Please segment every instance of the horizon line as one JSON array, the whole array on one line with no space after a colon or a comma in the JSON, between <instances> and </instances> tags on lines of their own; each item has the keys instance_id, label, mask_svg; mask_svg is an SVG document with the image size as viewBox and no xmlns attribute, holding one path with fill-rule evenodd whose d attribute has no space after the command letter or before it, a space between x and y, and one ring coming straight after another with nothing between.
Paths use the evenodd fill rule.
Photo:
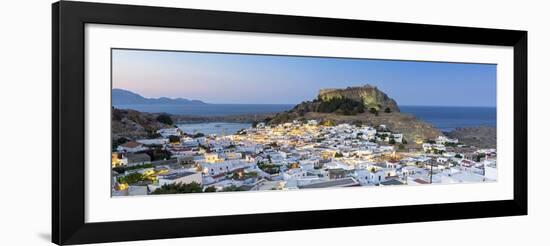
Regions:
<instances>
[{"instance_id":1,"label":"horizon line","mask_svg":"<svg viewBox=\"0 0 550 246\"><path fill-rule=\"evenodd\" d=\"M168 97L164 96L160 97L146 97L129 89L120 88L116 88L112 87L111 90L118 89L127 91L138 95L146 99L155 99L166 98L174 100L179 99L183 99L191 101L199 101L205 104L222 105L297 105L303 102L313 101L315 99L308 100L304 100L300 102L296 103L232 103L222 102L224 103L216 102L209 102L199 99L193 99L182 97ZM405 106L405 107L409 106L420 107L461 107L484 108L496 108L496 105L492 106L488 105L472 105L468 106L460 105L430 105L408 104L398 105L398 107ZM118 104L121 105L129 105L127 104ZM139 104L134 104L137 105Z\"/></svg>"}]
</instances>

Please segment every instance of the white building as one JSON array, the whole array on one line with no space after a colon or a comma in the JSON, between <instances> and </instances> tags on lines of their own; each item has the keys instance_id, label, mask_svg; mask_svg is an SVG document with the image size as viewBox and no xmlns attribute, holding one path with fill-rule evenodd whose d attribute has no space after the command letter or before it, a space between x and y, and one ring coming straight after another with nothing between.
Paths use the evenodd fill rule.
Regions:
<instances>
[{"instance_id":1,"label":"white building","mask_svg":"<svg viewBox=\"0 0 550 246\"><path fill-rule=\"evenodd\" d=\"M164 138L168 138L170 136L181 136L181 131L177 128L163 128L165 129L160 129L155 132L157 133L164 137Z\"/></svg>"},{"instance_id":2,"label":"white building","mask_svg":"<svg viewBox=\"0 0 550 246\"><path fill-rule=\"evenodd\" d=\"M370 172L369 173L367 177L369 182L374 184L378 184L381 182L385 181L385 179L386 175L384 170L376 170L378 171Z\"/></svg>"},{"instance_id":3,"label":"white building","mask_svg":"<svg viewBox=\"0 0 550 246\"><path fill-rule=\"evenodd\" d=\"M155 139L143 139L137 140L135 141L144 145L163 145L169 143L169 140L165 138L159 138Z\"/></svg>"},{"instance_id":4,"label":"white building","mask_svg":"<svg viewBox=\"0 0 550 246\"><path fill-rule=\"evenodd\" d=\"M205 153L204 156L206 162L209 163L215 163L224 161L225 160L221 157L220 157L218 153L212 152L214 153Z\"/></svg>"},{"instance_id":5,"label":"white building","mask_svg":"<svg viewBox=\"0 0 550 246\"><path fill-rule=\"evenodd\" d=\"M290 169L285 172L284 171L283 178L285 180L296 179L305 177L306 175L306 171L305 173L302 169L296 168L292 169Z\"/></svg>"},{"instance_id":6,"label":"white building","mask_svg":"<svg viewBox=\"0 0 550 246\"><path fill-rule=\"evenodd\" d=\"M445 136L437 136L439 137L435 140L437 144L454 143L458 143L458 139L454 139L448 138Z\"/></svg>"},{"instance_id":7,"label":"white building","mask_svg":"<svg viewBox=\"0 0 550 246\"><path fill-rule=\"evenodd\" d=\"M319 160L317 159L311 159L309 160L303 160L299 161L299 164L302 169L306 171L309 171L314 170L315 166L318 166L319 164Z\"/></svg>"},{"instance_id":8,"label":"white building","mask_svg":"<svg viewBox=\"0 0 550 246\"><path fill-rule=\"evenodd\" d=\"M144 144L142 144L137 142L131 141L118 146L117 149L118 152L137 152L142 151L148 149L142 145Z\"/></svg>"},{"instance_id":9,"label":"white building","mask_svg":"<svg viewBox=\"0 0 550 246\"><path fill-rule=\"evenodd\" d=\"M307 123L308 125L312 125L313 126L318 125L318 121L316 120L308 120Z\"/></svg>"},{"instance_id":10,"label":"white building","mask_svg":"<svg viewBox=\"0 0 550 246\"><path fill-rule=\"evenodd\" d=\"M402 143L403 139L403 134L401 133L393 133L392 135L393 137L395 142L398 143Z\"/></svg>"}]
</instances>

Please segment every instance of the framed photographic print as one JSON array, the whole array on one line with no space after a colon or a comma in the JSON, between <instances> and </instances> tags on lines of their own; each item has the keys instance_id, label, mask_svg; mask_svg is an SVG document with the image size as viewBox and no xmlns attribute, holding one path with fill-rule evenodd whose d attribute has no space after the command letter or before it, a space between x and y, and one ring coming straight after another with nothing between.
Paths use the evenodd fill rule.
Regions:
<instances>
[{"instance_id":1,"label":"framed photographic print","mask_svg":"<svg viewBox=\"0 0 550 246\"><path fill-rule=\"evenodd\" d=\"M63 1L53 4L53 154L52 241L58 244L74 244L383 224L520 215L527 215L527 31L522 31L230 12Z\"/></svg>"}]
</instances>

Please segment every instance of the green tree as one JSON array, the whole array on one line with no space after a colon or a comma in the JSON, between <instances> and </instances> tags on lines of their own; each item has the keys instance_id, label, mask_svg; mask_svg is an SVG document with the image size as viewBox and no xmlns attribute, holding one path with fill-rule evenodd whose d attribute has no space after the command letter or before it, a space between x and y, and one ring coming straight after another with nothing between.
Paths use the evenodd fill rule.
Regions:
<instances>
[{"instance_id":1,"label":"green tree","mask_svg":"<svg viewBox=\"0 0 550 246\"><path fill-rule=\"evenodd\" d=\"M224 192L233 191L242 191L244 190L240 187L234 186L236 185L230 185L232 186L225 187L221 190Z\"/></svg>"},{"instance_id":2,"label":"green tree","mask_svg":"<svg viewBox=\"0 0 550 246\"><path fill-rule=\"evenodd\" d=\"M210 186L208 187L203 191L206 192L216 192L216 188L214 186Z\"/></svg>"},{"instance_id":3,"label":"green tree","mask_svg":"<svg viewBox=\"0 0 550 246\"><path fill-rule=\"evenodd\" d=\"M169 136L169 142L172 143L178 143L180 141L180 137L178 136L173 135Z\"/></svg>"},{"instance_id":4,"label":"green tree","mask_svg":"<svg viewBox=\"0 0 550 246\"><path fill-rule=\"evenodd\" d=\"M173 121L171 117L169 116L171 115L165 114L161 114L156 118L158 122L169 125L173 125Z\"/></svg>"},{"instance_id":5,"label":"green tree","mask_svg":"<svg viewBox=\"0 0 550 246\"><path fill-rule=\"evenodd\" d=\"M364 103L353 100L346 98L332 98L328 100L321 100L321 102L317 108L317 112L326 113L336 113L346 115L354 115L365 112Z\"/></svg>"},{"instance_id":6,"label":"green tree","mask_svg":"<svg viewBox=\"0 0 550 246\"><path fill-rule=\"evenodd\" d=\"M327 126L335 126L335 123L333 121L329 120L323 120L319 123L322 125Z\"/></svg>"},{"instance_id":7,"label":"green tree","mask_svg":"<svg viewBox=\"0 0 550 246\"><path fill-rule=\"evenodd\" d=\"M484 154L479 154L476 156L476 160L477 162L482 161L480 160L486 157L486 155Z\"/></svg>"},{"instance_id":8,"label":"green tree","mask_svg":"<svg viewBox=\"0 0 550 246\"><path fill-rule=\"evenodd\" d=\"M376 115L377 117L378 115L378 110L375 108L371 108L370 107L369 112Z\"/></svg>"},{"instance_id":9,"label":"green tree","mask_svg":"<svg viewBox=\"0 0 550 246\"><path fill-rule=\"evenodd\" d=\"M118 182L121 183L133 184L145 180L145 176L141 174L136 172L137 173L132 173L118 178Z\"/></svg>"},{"instance_id":10,"label":"green tree","mask_svg":"<svg viewBox=\"0 0 550 246\"><path fill-rule=\"evenodd\" d=\"M123 144L129 141L128 139L124 138L122 138L122 137L112 141L112 149L115 150L116 150L118 146Z\"/></svg>"},{"instance_id":11,"label":"green tree","mask_svg":"<svg viewBox=\"0 0 550 246\"><path fill-rule=\"evenodd\" d=\"M184 183L166 184L157 189L153 192L150 194L168 194L189 193L199 193L203 192L201 185L195 182L191 182L193 183Z\"/></svg>"},{"instance_id":12,"label":"green tree","mask_svg":"<svg viewBox=\"0 0 550 246\"><path fill-rule=\"evenodd\" d=\"M258 169L259 168L265 172L271 174L276 174L280 172L280 168L278 166L271 164L267 164L261 163L263 164L258 165Z\"/></svg>"}]
</instances>

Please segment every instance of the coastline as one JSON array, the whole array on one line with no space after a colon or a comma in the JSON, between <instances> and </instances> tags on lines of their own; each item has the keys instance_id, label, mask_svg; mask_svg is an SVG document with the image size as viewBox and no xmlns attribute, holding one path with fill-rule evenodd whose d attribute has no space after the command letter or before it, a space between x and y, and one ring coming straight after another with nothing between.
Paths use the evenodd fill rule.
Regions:
<instances>
[{"instance_id":1,"label":"coastline","mask_svg":"<svg viewBox=\"0 0 550 246\"><path fill-rule=\"evenodd\" d=\"M259 113L255 114L250 114L228 115L209 116L199 115L171 115L176 124L185 124L204 123L217 122L240 123L250 123L264 121L265 119L274 117L277 113Z\"/></svg>"},{"instance_id":2,"label":"coastline","mask_svg":"<svg viewBox=\"0 0 550 246\"><path fill-rule=\"evenodd\" d=\"M410 108L415 106L402 106L405 110L401 114L405 116L408 115L417 119L429 125L438 130L445 136L457 137L461 139L468 139L469 144L490 147L496 146L496 127L482 121L477 124L470 122L462 123L461 115L450 115L455 118L446 119L445 117L449 117L445 109L475 109L494 110L494 108L486 107L455 107L417 106L431 114L432 118L435 115L436 122L426 119L425 115L411 113ZM178 114L169 114L177 125L184 124L215 123L242 123L251 124L254 122L264 122L275 117L278 113L268 112L263 112L259 113L240 114L218 115L200 115ZM443 113L426 110L432 108L436 108L443 109ZM168 113L154 112L148 112L152 115L159 115ZM439 125L435 123L441 119L448 122ZM376 117L381 119L387 117L382 114ZM449 123L454 124L452 128L448 126Z\"/></svg>"}]
</instances>

